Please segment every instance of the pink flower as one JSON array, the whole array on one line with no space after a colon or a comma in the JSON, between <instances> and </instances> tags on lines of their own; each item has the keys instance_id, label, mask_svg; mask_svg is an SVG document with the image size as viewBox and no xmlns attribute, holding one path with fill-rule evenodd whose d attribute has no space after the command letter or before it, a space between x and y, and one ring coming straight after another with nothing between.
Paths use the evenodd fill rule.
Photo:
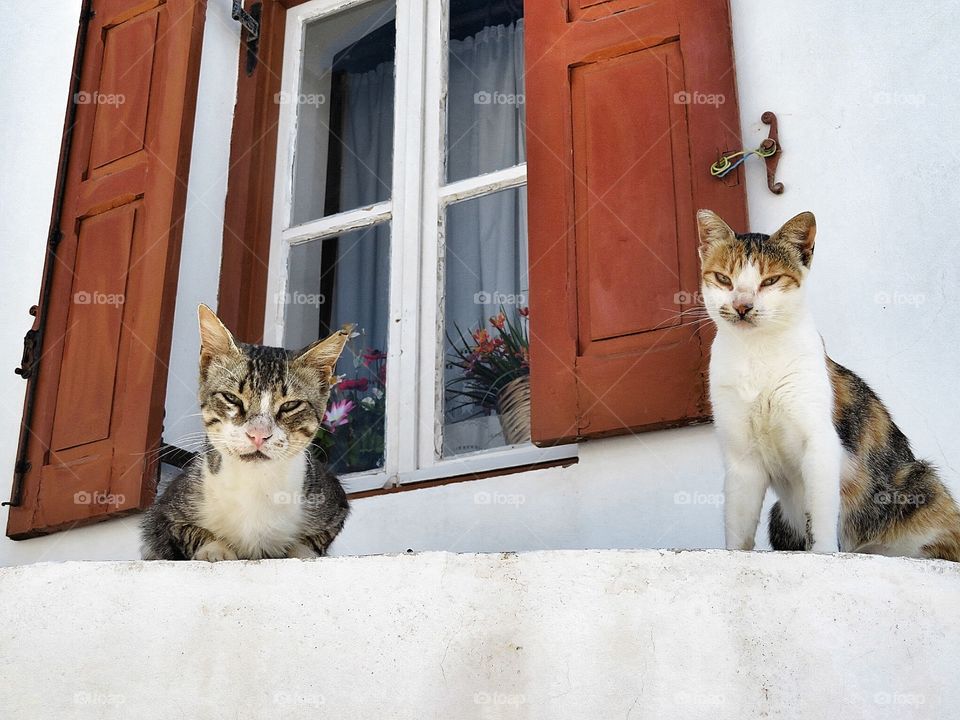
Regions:
<instances>
[{"instance_id":1,"label":"pink flower","mask_svg":"<svg viewBox=\"0 0 960 720\"><path fill-rule=\"evenodd\" d=\"M343 400L332 403L327 409L324 414L322 425L332 432L338 427L345 425L349 422L349 413L355 408L355 404L349 400Z\"/></svg>"}]
</instances>

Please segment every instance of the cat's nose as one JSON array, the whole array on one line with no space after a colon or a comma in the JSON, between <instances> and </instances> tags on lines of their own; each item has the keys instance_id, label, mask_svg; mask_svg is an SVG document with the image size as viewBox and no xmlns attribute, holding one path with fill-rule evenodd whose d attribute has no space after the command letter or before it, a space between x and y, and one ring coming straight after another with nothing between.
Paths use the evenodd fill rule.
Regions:
<instances>
[{"instance_id":1,"label":"cat's nose","mask_svg":"<svg viewBox=\"0 0 960 720\"><path fill-rule=\"evenodd\" d=\"M254 429L246 432L247 437L253 444L259 450L266 441L272 437L272 433L268 433L262 430Z\"/></svg>"},{"instance_id":2,"label":"cat's nose","mask_svg":"<svg viewBox=\"0 0 960 720\"><path fill-rule=\"evenodd\" d=\"M733 306L736 311L740 317L742 319L746 318L747 314L753 309L753 304L745 302L736 302Z\"/></svg>"}]
</instances>

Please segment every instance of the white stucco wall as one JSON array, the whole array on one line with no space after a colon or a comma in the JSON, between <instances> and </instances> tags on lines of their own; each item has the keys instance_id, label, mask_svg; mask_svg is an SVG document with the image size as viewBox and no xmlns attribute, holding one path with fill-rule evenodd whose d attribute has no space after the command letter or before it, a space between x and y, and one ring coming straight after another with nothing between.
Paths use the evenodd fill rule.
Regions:
<instances>
[{"instance_id":1,"label":"white stucco wall","mask_svg":"<svg viewBox=\"0 0 960 720\"><path fill-rule=\"evenodd\" d=\"M230 563L64 563L0 569L0 706L9 718L171 718L382 718L420 720L427 718L591 718L911 720L956 718L960 700L955 668L960 660L960 567L952 563L869 557L773 553L584 551L524 554L458 555L448 554Z\"/></svg>"},{"instance_id":2,"label":"white stucco wall","mask_svg":"<svg viewBox=\"0 0 960 720\"><path fill-rule=\"evenodd\" d=\"M231 19L231 0L208 0L205 24L187 203L182 240L180 269L168 377L164 426L164 441L175 443L204 430L197 409L197 386L199 347L196 306L202 302L213 308L217 306L225 204L229 167L231 126L235 103L240 39L236 21Z\"/></svg>"},{"instance_id":3,"label":"white stucco wall","mask_svg":"<svg viewBox=\"0 0 960 720\"><path fill-rule=\"evenodd\" d=\"M952 219L960 197L960 125L954 122L960 101L958 18L949 1L923 3L731 0L743 138L754 147L766 133L758 118L765 109L778 113L784 155L778 172L787 192L777 197L767 191L762 163L751 161L746 168L752 230L769 232L797 211L814 210L819 226L811 296L829 353L873 383L920 454L940 465L948 484L960 495L959 376L953 350L960 342L960 256ZM578 465L360 500L335 550L343 554L416 550L536 550L548 548L719 547L722 543L720 455L710 429L701 427L583 443ZM8 49L10 71L0 75L0 98L30 97L30 101L0 103L0 125L21 130L4 136L8 166L1 176L5 226L0 271L0 302L9 314L0 327L0 488L11 479L24 382L7 370L17 365L28 306L36 300L75 22L76 3L30 3L0 27L0 46ZM0 565L60 559L129 559L137 555L134 518L18 543L0 539ZM229 105L221 87L211 104L195 146L209 141L204 161L223 168ZM179 375L189 379L194 350L192 314L179 307L174 348L187 348ZM190 301L212 297L213 260L199 272L184 269L195 282ZM193 237L200 242L215 234L215 217L204 214ZM208 18L207 30L216 32L221 53L236 39ZM48 30L43 44L24 29L41 24ZM182 416L188 397L184 388L176 408L167 415ZM222 213L222 199L207 202ZM225 61L217 72L236 72ZM9 142L28 133L32 142Z\"/></svg>"}]
</instances>

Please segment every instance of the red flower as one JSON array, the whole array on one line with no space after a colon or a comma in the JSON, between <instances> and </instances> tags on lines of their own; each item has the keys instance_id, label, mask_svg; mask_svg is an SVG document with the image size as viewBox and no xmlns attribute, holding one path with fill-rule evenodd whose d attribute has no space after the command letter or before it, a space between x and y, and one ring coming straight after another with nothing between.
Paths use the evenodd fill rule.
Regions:
<instances>
[{"instance_id":1,"label":"red flower","mask_svg":"<svg viewBox=\"0 0 960 720\"><path fill-rule=\"evenodd\" d=\"M381 360L385 360L387 356L385 353L375 349L367 349L362 354L363 363L367 368L373 363Z\"/></svg>"},{"instance_id":2,"label":"red flower","mask_svg":"<svg viewBox=\"0 0 960 720\"><path fill-rule=\"evenodd\" d=\"M358 390L362 392L367 390L369 382L367 378L354 379L349 379L341 381L337 387L341 390Z\"/></svg>"},{"instance_id":3,"label":"red flower","mask_svg":"<svg viewBox=\"0 0 960 720\"><path fill-rule=\"evenodd\" d=\"M519 308L518 311L519 315L525 318L529 316L529 307L522 307L524 308Z\"/></svg>"},{"instance_id":4,"label":"red flower","mask_svg":"<svg viewBox=\"0 0 960 720\"><path fill-rule=\"evenodd\" d=\"M506 321L506 315L502 312L495 316L490 318L491 324L498 330L503 331Z\"/></svg>"}]
</instances>

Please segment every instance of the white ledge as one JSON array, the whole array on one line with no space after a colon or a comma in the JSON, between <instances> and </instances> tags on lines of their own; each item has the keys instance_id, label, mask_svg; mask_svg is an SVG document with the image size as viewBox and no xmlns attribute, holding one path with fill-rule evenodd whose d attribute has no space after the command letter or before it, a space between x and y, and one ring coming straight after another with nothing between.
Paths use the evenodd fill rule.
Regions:
<instances>
[{"instance_id":1,"label":"white ledge","mask_svg":"<svg viewBox=\"0 0 960 720\"><path fill-rule=\"evenodd\" d=\"M7 718L141 718L458 718L491 717L558 718L952 718L960 704L960 685L955 678L960 653L960 566L949 563L861 556L701 551L553 551L521 554L459 555L446 553L230 563L62 563L0 568L0 703Z\"/></svg>"}]
</instances>

